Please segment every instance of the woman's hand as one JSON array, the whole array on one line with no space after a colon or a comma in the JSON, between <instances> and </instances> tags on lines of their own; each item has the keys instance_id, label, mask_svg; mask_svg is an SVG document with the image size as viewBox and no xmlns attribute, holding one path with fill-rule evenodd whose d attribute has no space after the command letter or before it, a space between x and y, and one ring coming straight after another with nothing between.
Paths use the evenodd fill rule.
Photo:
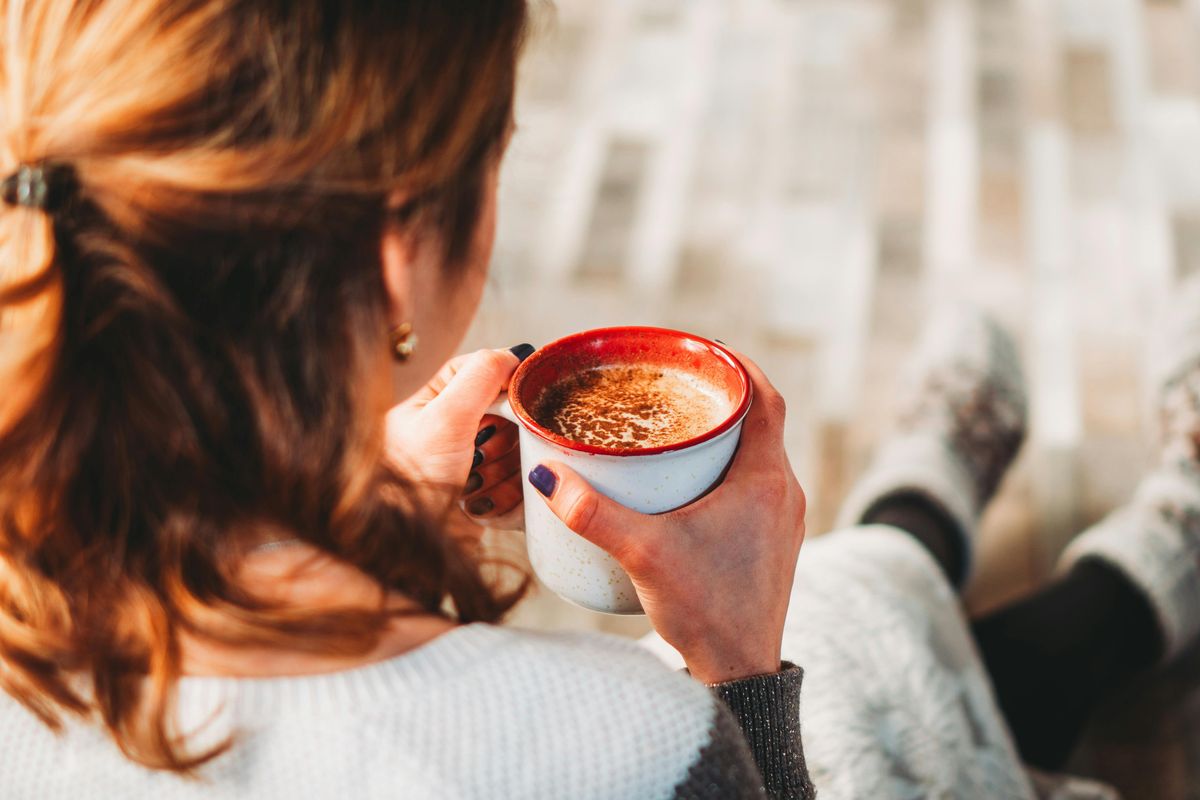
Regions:
<instances>
[{"instance_id":1,"label":"woman's hand","mask_svg":"<svg viewBox=\"0 0 1200 800\"><path fill-rule=\"evenodd\" d=\"M681 653L693 677L711 683L779 671L782 635L798 554L805 535L806 498L789 464L783 442L785 408L782 398L754 363L739 355L752 379L755 396L743 426L739 448L723 482L709 494L686 507L659 515L641 515L596 492L587 482L560 462L546 462L550 475L535 468L530 480L544 496L549 488L548 505L568 527L612 554L630 575L645 610L658 633Z\"/></svg>"},{"instance_id":2,"label":"woman's hand","mask_svg":"<svg viewBox=\"0 0 1200 800\"><path fill-rule=\"evenodd\" d=\"M521 360L513 351L529 354L528 346L511 350L482 350L450 360L427 385L387 413L387 443L389 455L403 470L426 485L460 487L463 510L482 521L503 515L521 505L522 491L516 426L500 417L483 413L507 386L513 372Z\"/></svg>"}]
</instances>

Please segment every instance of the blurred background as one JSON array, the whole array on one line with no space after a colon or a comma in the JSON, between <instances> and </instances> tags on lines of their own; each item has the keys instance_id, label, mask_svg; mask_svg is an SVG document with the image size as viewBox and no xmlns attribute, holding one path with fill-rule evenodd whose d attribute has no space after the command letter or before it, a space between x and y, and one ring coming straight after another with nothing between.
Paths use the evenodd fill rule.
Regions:
<instances>
[{"instance_id":1,"label":"blurred background","mask_svg":"<svg viewBox=\"0 0 1200 800\"><path fill-rule=\"evenodd\" d=\"M986 519L979 569L967 596L972 611L983 611L1044 581L1068 538L1127 498L1151 455L1142 371L1145 332L1176 277L1200 270L1200 0L559 0L540 6L523 69L516 135L502 181L500 234L491 286L468 346L538 345L582 328L637 323L681 328L724 340L757 360L789 400L788 452L811 501L810 536L828 531L840 500L886 429L896 375L930 307L970 299L994 311L1020 338L1030 381L1033 431L1020 460ZM1200 693L1194 692L1200 657L1133 691L1101 720L1075 766L1119 783L1129 798L1200 798ZM642 634L645 620L590 615L541 591L517 613L517 624Z\"/></svg>"}]
</instances>

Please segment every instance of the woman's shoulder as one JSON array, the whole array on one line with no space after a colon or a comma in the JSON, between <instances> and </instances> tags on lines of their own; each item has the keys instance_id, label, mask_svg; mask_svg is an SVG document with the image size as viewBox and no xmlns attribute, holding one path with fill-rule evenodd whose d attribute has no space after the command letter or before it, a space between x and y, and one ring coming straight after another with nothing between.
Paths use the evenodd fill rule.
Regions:
<instances>
[{"instance_id":1,"label":"woman's shoulder","mask_svg":"<svg viewBox=\"0 0 1200 800\"><path fill-rule=\"evenodd\" d=\"M712 696L705 688L682 673L668 667L647 649L627 638L592 632L547 632L515 628L487 626L479 630L463 631L469 636L479 636L485 643L473 664L474 670L461 676L499 683L513 690L527 689L544 698L557 696L577 702L586 694L607 698L618 704L649 703L659 708L669 706L682 713L686 709L695 709L711 715Z\"/></svg>"},{"instance_id":2,"label":"woman's shoulder","mask_svg":"<svg viewBox=\"0 0 1200 800\"><path fill-rule=\"evenodd\" d=\"M178 700L183 730L201 729L215 738L234 732L234 746L204 771L216 786L248 796L337 796L338 787L355 787L356 797L391 797L400 786L408 797L569 797L577 798L666 797L686 778L712 736L717 701L706 688L668 667L633 641L600 634L539 632L482 625L462 626L408 654L361 669L327 675L263 680L184 678ZM69 737L56 737L10 698L0 695L0 738L24 753L32 767L0 776L0 796L69 797L69 788L102 779L112 796L151 797L168 788L182 798L194 794L174 777L147 773L124 759L98 727L72 725ZM231 715L209 732L207 725L218 707Z\"/></svg>"},{"instance_id":3,"label":"woman's shoulder","mask_svg":"<svg viewBox=\"0 0 1200 800\"><path fill-rule=\"evenodd\" d=\"M504 653L509 657L576 666L600 666L609 672L626 670L649 671L651 677L665 675L673 678L686 678L668 667L649 650L634 640L625 637L596 632L535 630L516 627L471 625L462 632L468 635L484 637L496 654Z\"/></svg>"},{"instance_id":4,"label":"woman's shoulder","mask_svg":"<svg viewBox=\"0 0 1200 800\"><path fill-rule=\"evenodd\" d=\"M506 792L491 796L665 797L683 780L710 739L717 710L715 698L705 687L668 667L632 640L592 633L555 633L488 627L480 637L488 643L473 669L447 681L445 698L431 698L429 711L450 714L442 719L471 720L473 740L489 742L490 768L458 778L468 784L481 780L505 784ZM507 769L505 765L537 763L536 771L524 772ZM458 756L475 763L469 741ZM472 791L482 786L463 786L465 796L488 796Z\"/></svg>"},{"instance_id":5,"label":"woman's shoulder","mask_svg":"<svg viewBox=\"0 0 1200 800\"><path fill-rule=\"evenodd\" d=\"M687 738L706 731L716 714L715 698L706 688L668 666L633 640L598 633L546 632L479 624L458 627L406 654L358 669L322 675L258 680L186 679L180 685L180 708L200 720L217 705L227 704L235 719L257 729L291 729L317 718L321 725L400 727L388 733L398 742L409 738L407 731L439 732L428 738L451 742L459 738L450 727L469 725L476 734L504 738L518 731L538 730L573 736L592 725L601 730L622 729L627 738L667 736Z\"/></svg>"},{"instance_id":6,"label":"woman's shoulder","mask_svg":"<svg viewBox=\"0 0 1200 800\"><path fill-rule=\"evenodd\" d=\"M711 738L718 702L706 688L668 667L633 641L599 634L541 632L476 624L458 628L407 654L357 671L299 679L272 679L259 686L243 684L232 706L255 747L233 749L230 769L254 775L263 764L235 762L278 749L293 761L301 751L306 786L321 776L335 782L357 780L363 797L388 796L389 787L404 785L407 797L570 797L574 798L667 797L684 780ZM352 763L358 779L346 773Z\"/></svg>"}]
</instances>

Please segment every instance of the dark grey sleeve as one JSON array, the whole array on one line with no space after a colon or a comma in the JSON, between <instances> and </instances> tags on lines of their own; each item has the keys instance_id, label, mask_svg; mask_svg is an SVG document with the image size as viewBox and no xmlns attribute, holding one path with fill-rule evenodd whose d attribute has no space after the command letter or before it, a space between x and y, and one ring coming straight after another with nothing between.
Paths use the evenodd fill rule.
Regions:
<instances>
[{"instance_id":1,"label":"dark grey sleeve","mask_svg":"<svg viewBox=\"0 0 1200 800\"><path fill-rule=\"evenodd\" d=\"M777 800L812 800L816 795L805 764L799 725L799 698L803 672L798 666L785 662L780 672L709 686L719 700L709 741L675 792L676 800L704 800L758 798Z\"/></svg>"},{"instance_id":2,"label":"dark grey sleeve","mask_svg":"<svg viewBox=\"0 0 1200 800\"><path fill-rule=\"evenodd\" d=\"M700 751L684 779L675 789L674 800L765 800L768 796L763 786L763 782L742 732L729 709L718 700L714 699L716 710L708 742Z\"/></svg>"}]
</instances>

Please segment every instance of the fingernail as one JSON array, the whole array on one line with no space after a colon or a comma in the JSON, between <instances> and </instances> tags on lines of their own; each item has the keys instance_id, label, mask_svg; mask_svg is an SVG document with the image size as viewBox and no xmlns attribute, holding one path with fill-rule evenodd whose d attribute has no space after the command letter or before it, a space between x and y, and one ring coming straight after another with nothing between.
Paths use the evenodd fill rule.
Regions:
<instances>
[{"instance_id":1,"label":"fingernail","mask_svg":"<svg viewBox=\"0 0 1200 800\"><path fill-rule=\"evenodd\" d=\"M474 442L475 447L480 447L492 437L496 431L496 425L489 425L478 432Z\"/></svg>"},{"instance_id":2,"label":"fingernail","mask_svg":"<svg viewBox=\"0 0 1200 800\"><path fill-rule=\"evenodd\" d=\"M483 481L482 475L477 472L472 471L469 476L464 488L464 494L469 494L481 488Z\"/></svg>"},{"instance_id":3,"label":"fingernail","mask_svg":"<svg viewBox=\"0 0 1200 800\"><path fill-rule=\"evenodd\" d=\"M528 478L531 484L544 496L548 498L552 495L556 487L557 481L557 476L549 469L542 465L538 465L529 473Z\"/></svg>"},{"instance_id":4,"label":"fingernail","mask_svg":"<svg viewBox=\"0 0 1200 800\"><path fill-rule=\"evenodd\" d=\"M467 503L466 508L467 512L475 516L480 516L488 513L494 509L494 503L489 497L481 497L474 499Z\"/></svg>"},{"instance_id":5,"label":"fingernail","mask_svg":"<svg viewBox=\"0 0 1200 800\"><path fill-rule=\"evenodd\" d=\"M523 343L510 348L510 352L514 354L522 362L527 358L537 349L532 345L527 343Z\"/></svg>"},{"instance_id":6,"label":"fingernail","mask_svg":"<svg viewBox=\"0 0 1200 800\"><path fill-rule=\"evenodd\" d=\"M478 467L482 463L484 456L482 452L478 449L474 451L473 459L472 468Z\"/></svg>"}]
</instances>

